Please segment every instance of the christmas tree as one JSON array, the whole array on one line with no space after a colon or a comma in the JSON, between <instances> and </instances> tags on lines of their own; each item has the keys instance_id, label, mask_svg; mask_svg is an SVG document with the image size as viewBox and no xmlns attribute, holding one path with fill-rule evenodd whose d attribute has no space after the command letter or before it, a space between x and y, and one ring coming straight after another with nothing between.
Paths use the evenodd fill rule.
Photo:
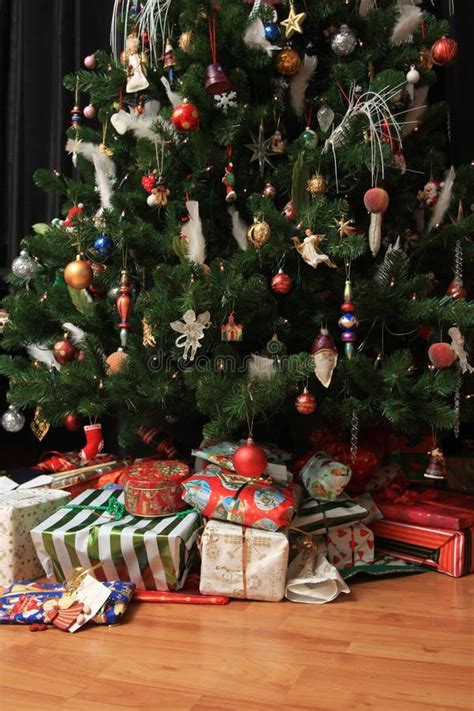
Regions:
<instances>
[{"instance_id":1,"label":"christmas tree","mask_svg":"<svg viewBox=\"0 0 474 711\"><path fill-rule=\"evenodd\" d=\"M66 139L73 177L38 169L34 179L40 187L64 197L64 218L34 226L12 268L13 293L3 301L9 317L3 333L0 372L8 377L11 408L2 419L7 430L21 428L24 412L35 412L35 426L76 426L78 416L93 424L108 414L120 415L120 442L130 446L143 424L161 427L198 420L207 441L239 436L266 422L276 440L310 421L347 432L385 420L402 432L432 430L438 438L471 417L468 355L474 309L467 299L474 250L469 236L473 228L474 166L449 167L446 155L446 104L429 104L429 90L436 80L435 67L455 62L456 42L448 37L449 26L412 2L320 0L310 3L275 0L146 0L116 0L111 32L112 54L97 50L65 84L75 97ZM91 429L87 455L95 451L101 434Z\"/></svg>"}]
</instances>

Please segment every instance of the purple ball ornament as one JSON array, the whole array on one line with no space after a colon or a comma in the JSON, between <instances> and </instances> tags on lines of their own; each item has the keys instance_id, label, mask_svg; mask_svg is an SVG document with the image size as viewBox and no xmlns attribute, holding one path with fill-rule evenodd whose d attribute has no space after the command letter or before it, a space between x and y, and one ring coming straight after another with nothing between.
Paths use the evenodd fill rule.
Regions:
<instances>
[{"instance_id":1,"label":"purple ball ornament","mask_svg":"<svg viewBox=\"0 0 474 711\"><path fill-rule=\"evenodd\" d=\"M84 59L84 66L89 69L94 69L96 66L96 59L94 54L90 54L92 55L87 55Z\"/></svg>"}]
</instances>

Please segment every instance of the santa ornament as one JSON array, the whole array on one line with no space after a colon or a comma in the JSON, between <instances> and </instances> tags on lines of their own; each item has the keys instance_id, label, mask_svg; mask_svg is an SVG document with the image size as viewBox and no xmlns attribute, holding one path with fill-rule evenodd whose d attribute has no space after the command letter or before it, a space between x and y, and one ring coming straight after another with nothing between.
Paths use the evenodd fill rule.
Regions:
<instances>
[{"instance_id":1,"label":"santa ornament","mask_svg":"<svg viewBox=\"0 0 474 711\"><path fill-rule=\"evenodd\" d=\"M338 353L334 341L326 328L321 328L320 332L315 338L312 345L311 350L312 357L315 369L315 375L324 387L328 388L331 382L332 376L338 360Z\"/></svg>"}]
</instances>

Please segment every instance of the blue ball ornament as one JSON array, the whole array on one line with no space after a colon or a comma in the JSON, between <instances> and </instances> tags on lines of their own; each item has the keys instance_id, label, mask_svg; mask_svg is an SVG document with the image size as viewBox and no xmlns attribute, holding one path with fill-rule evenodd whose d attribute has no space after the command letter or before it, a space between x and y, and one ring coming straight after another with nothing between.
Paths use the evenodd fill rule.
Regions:
<instances>
[{"instance_id":1,"label":"blue ball ornament","mask_svg":"<svg viewBox=\"0 0 474 711\"><path fill-rule=\"evenodd\" d=\"M267 23L264 27L264 35L266 40L270 42L275 42L279 40L281 36L281 33L279 25L275 23Z\"/></svg>"},{"instance_id":2,"label":"blue ball ornament","mask_svg":"<svg viewBox=\"0 0 474 711\"><path fill-rule=\"evenodd\" d=\"M113 242L111 238L105 234L100 234L96 239L94 243L94 251L98 253L100 256L105 257L109 255L111 251L113 246Z\"/></svg>"}]
</instances>

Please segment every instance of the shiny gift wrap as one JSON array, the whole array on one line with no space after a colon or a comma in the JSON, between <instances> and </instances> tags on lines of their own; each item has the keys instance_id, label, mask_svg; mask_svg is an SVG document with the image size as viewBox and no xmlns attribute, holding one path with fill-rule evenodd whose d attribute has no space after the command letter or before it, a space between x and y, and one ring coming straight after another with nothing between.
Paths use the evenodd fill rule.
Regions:
<instances>
[{"instance_id":1,"label":"shiny gift wrap","mask_svg":"<svg viewBox=\"0 0 474 711\"><path fill-rule=\"evenodd\" d=\"M0 495L0 585L9 585L14 579L25 578L33 579L41 576L43 571L30 536L31 529L48 517L60 506L66 503L70 497L70 493L40 488L6 492Z\"/></svg>"},{"instance_id":2,"label":"shiny gift wrap","mask_svg":"<svg viewBox=\"0 0 474 711\"><path fill-rule=\"evenodd\" d=\"M144 518L127 515L117 520L110 513L86 508L78 509L61 508L52 516L31 531L31 535L41 562L47 576L61 581L71 576L75 567L87 568L99 564L93 574L99 579L112 581L117 579L133 582L139 589L178 590L183 586L195 552L195 544L200 518L195 512L160 518ZM71 506L91 507L111 505L109 500L113 498L123 505L123 492L108 490L87 490L73 500Z\"/></svg>"},{"instance_id":3,"label":"shiny gift wrap","mask_svg":"<svg viewBox=\"0 0 474 711\"><path fill-rule=\"evenodd\" d=\"M343 463L335 461L332 457L323 452L318 452L309 459L300 471L300 477L309 495L317 499L333 500L341 495L345 487L349 482L351 478L351 469Z\"/></svg>"},{"instance_id":4,"label":"shiny gift wrap","mask_svg":"<svg viewBox=\"0 0 474 711\"><path fill-rule=\"evenodd\" d=\"M200 592L204 595L226 595L236 598L279 602L284 598L289 547L287 536L282 533L278 533L258 530L218 521L209 521L204 530L202 537L202 560L200 586Z\"/></svg>"},{"instance_id":5,"label":"shiny gift wrap","mask_svg":"<svg viewBox=\"0 0 474 711\"><path fill-rule=\"evenodd\" d=\"M167 460L165 461L146 461L134 464L127 468L120 480L125 488L125 506L128 512L136 516L154 517L160 516L178 511L186 506L181 497L181 485L190 475L189 467L185 464L178 461Z\"/></svg>"},{"instance_id":6,"label":"shiny gift wrap","mask_svg":"<svg viewBox=\"0 0 474 711\"><path fill-rule=\"evenodd\" d=\"M189 478L183 485L183 499L206 517L219 520L229 521L246 526L272 531L289 525L294 514L298 508L302 492L301 487L296 484L281 486L254 479L245 479L211 464L203 471Z\"/></svg>"}]
</instances>

